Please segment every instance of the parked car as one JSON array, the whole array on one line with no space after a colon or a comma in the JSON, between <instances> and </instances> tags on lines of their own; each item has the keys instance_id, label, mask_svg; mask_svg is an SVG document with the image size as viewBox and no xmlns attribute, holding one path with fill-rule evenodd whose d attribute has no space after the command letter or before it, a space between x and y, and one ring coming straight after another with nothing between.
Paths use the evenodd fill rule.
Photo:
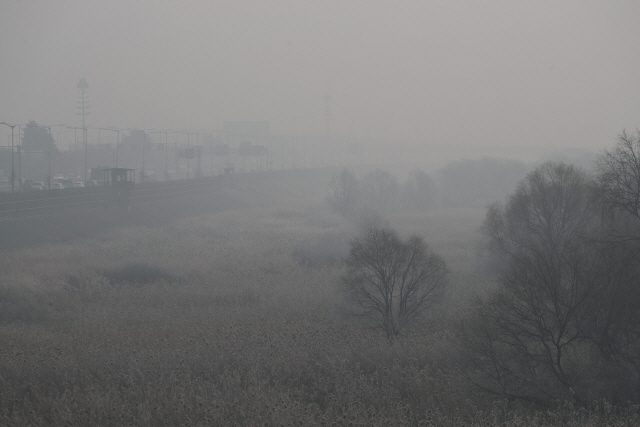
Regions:
<instances>
[{"instance_id":1,"label":"parked car","mask_svg":"<svg viewBox=\"0 0 640 427\"><path fill-rule=\"evenodd\" d=\"M75 188L85 187L84 183L80 181L75 181L77 182L73 182L72 187Z\"/></svg>"}]
</instances>

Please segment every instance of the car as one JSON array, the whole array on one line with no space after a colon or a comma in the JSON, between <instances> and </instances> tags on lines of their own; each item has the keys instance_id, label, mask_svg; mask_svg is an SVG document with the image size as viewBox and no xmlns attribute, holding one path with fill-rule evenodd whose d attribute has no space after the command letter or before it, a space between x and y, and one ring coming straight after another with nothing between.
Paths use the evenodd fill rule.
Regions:
<instances>
[{"instance_id":1,"label":"car","mask_svg":"<svg viewBox=\"0 0 640 427\"><path fill-rule=\"evenodd\" d=\"M75 188L85 187L84 183L80 181L75 181L74 183L73 181L72 187Z\"/></svg>"},{"instance_id":2,"label":"car","mask_svg":"<svg viewBox=\"0 0 640 427\"><path fill-rule=\"evenodd\" d=\"M31 184L31 190L34 191L40 191L45 189L44 183L40 182L33 182L35 183Z\"/></svg>"},{"instance_id":3,"label":"car","mask_svg":"<svg viewBox=\"0 0 640 427\"><path fill-rule=\"evenodd\" d=\"M61 183L55 183L51 184L51 189L54 190L61 190L65 188L63 184Z\"/></svg>"},{"instance_id":4,"label":"car","mask_svg":"<svg viewBox=\"0 0 640 427\"><path fill-rule=\"evenodd\" d=\"M59 181L65 179L64 175L62 174L56 174L53 176L53 180Z\"/></svg>"}]
</instances>

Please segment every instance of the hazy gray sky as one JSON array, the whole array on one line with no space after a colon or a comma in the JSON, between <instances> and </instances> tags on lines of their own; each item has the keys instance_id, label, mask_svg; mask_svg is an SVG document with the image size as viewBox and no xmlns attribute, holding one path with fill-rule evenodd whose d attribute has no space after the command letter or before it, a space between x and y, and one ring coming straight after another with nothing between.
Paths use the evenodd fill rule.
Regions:
<instances>
[{"instance_id":1,"label":"hazy gray sky","mask_svg":"<svg viewBox=\"0 0 640 427\"><path fill-rule=\"evenodd\" d=\"M0 121L80 124L76 107L78 78L87 78L92 109L87 122L92 126L187 129L220 128L224 120L269 120L274 133L324 134L324 94L331 94L332 132L339 135L399 138L436 144L563 145L596 149L611 146L617 133L640 126L640 3L635 1L522 1L510 0L464 1L248 1L0 0Z\"/></svg>"}]
</instances>

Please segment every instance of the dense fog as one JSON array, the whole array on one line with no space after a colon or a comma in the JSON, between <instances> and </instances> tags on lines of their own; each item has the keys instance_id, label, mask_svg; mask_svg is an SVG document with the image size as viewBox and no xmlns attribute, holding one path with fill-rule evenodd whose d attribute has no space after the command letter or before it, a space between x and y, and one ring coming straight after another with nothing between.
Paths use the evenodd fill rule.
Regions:
<instances>
[{"instance_id":1,"label":"dense fog","mask_svg":"<svg viewBox=\"0 0 640 427\"><path fill-rule=\"evenodd\" d=\"M0 8L0 250L0 425L167 426L352 426L637 426L640 416L640 135L637 121L640 61L639 5L633 2L569 1L565 2L215 1L162 2L6 0Z\"/></svg>"},{"instance_id":2,"label":"dense fog","mask_svg":"<svg viewBox=\"0 0 640 427\"><path fill-rule=\"evenodd\" d=\"M2 94L0 101L0 121L18 125L34 120L41 125L83 126L77 108L79 78L86 78L90 112L85 125L95 128L178 130L219 134L225 120L269 120L273 135L320 137L331 136L341 143L358 142L377 149L369 155L380 161L405 149L404 157L430 156L440 147L455 151L455 159L487 146L513 153L544 147L605 148L622 129L635 129L638 108L639 32L635 19L640 11L635 1L605 2L592 1L542 2L483 1L477 2L384 2L300 1L292 2L230 1L146 2L61 0L24 2L9 0L0 4L0 46ZM67 149L73 139L71 133L55 135L65 128L52 128L59 148ZM90 130L89 140L96 142L98 132Z\"/></svg>"}]
</instances>

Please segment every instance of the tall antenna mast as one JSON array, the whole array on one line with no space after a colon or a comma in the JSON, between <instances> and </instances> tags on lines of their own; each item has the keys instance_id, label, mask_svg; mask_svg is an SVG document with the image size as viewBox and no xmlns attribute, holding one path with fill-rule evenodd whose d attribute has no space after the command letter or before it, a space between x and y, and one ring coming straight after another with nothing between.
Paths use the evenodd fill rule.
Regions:
<instances>
[{"instance_id":1,"label":"tall antenna mast","mask_svg":"<svg viewBox=\"0 0 640 427\"><path fill-rule=\"evenodd\" d=\"M78 99L78 107L80 111L76 114L82 116L82 129L86 128L85 116L89 114L88 108L89 110L89 105L87 97L87 93L88 85L86 78L82 77L78 82L77 87L79 92Z\"/></svg>"}]
</instances>

